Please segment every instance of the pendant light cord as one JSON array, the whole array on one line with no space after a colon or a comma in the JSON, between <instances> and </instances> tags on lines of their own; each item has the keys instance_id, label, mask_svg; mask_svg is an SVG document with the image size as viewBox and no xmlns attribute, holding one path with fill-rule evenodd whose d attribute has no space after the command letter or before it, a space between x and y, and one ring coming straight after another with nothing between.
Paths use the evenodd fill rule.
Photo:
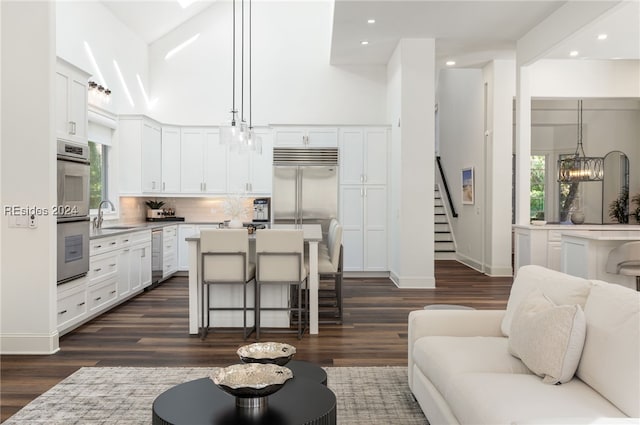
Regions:
<instances>
[{"instance_id":1,"label":"pendant light cord","mask_svg":"<svg viewBox=\"0 0 640 425\"><path fill-rule=\"evenodd\" d=\"M240 107L241 113L241 123L245 122L244 111L244 44L245 46L244 39L244 12L245 8L244 4L244 0L241 0L241 109Z\"/></svg>"},{"instance_id":2,"label":"pendant light cord","mask_svg":"<svg viewBox=\"0 0 640 425\"><path fill-rule=\"evenodd\" d=\"M235 90L236 84L236 0L233 0L232 4L233 8L232 17L233 17L232 30L232 90L232 126L235 126L235 122L236 104L236 94Z\"/></svg>"},{"instance_id":3,"label":"pendant light cord","mask_svg":"<svg viewBox=\"0 0 640 425\"><path fill-rule=\"evenodd\" d=\"M579 157L582 153L582 157L586 157L583 146L583 131L582 108L583 110L582 104L582 100L578 100L578 115L577 138L578 142L576 148L575 157Z\"/></svg>"},{"instance_id":4,"label":"pendant light cord","mask_svg":"<svg viewBox=\"0 0 640 425\"><path fill-rule=\"evenodd\" d=\"M252 0L249 0L249 41L248 45L249 51L249 67L248 65L249 73L249 129L252 129L252 72L251 74L252 68Z\"/></svg>"}]
</instances>

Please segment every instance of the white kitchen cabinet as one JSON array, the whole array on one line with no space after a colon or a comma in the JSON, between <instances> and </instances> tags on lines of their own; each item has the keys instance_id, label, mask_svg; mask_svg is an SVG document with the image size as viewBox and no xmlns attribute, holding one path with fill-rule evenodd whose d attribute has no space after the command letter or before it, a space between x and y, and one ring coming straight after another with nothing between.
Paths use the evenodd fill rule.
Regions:
<instances>
[{"instance_id":1,"label":"white kitchen cabinet","mask_svg":"<svg viewBox=\"0 0 640 425\"><path fill-rule=\"evenodd\" d=\"M257 132L262 141L262 153L251 151L230 151L228 154L228 183L227 192L231 194L250 194L263 195L271 193L273 165L273 140L271 134L266 132Z\"/></svg>"},{"instance_id":2,"label":"white kitchen cabinet","mask_svg":"<svg viewBox=\"0 0 640 425\"><path fill-rule=\"evenodd\" d=\"M388 271L388 206L387 183L388 155L388 127L365 127L363 128L343 128L340 132L340 194L339 211L340 221L343 226L344 271L365 271L369 272Z\"/></svg>"},{"instance_id":3,"label":"white kitchen cabinet","mask_svg":"<svg viewBox=\"0 0 640 425\"><path fill-rule=\"evenodd\" d=\"M174 273L178 270L178 242L177 225L163 227L163 271L162 278L164 279Z\"/></svg>"},{"instance_id":4,"label":"white kitchen cabinet","mask_svg":"<svg viewBox=\"0 0 640 425\"><path fill-rule=\"evenodd\" d=\"M387 210L387 191L385 185L340 185L340 221L343 227L343 241L344 271L388 271L388 266Z\"/></svg>"},{"instance_id":5,"label":"white kitchen cabinet","mask_svg":"<svg viewBox=\"0 0 640 425\"><path fill-rule=\"evenodd\" d=\"M219 144L219 132L217 128L182 128L181 153L180 152L181 193L196 193L225 194L227 189L227 146Z\"/></svg>"},{"instance_id":6,"label":"white kitchen cabinet","mask_svg":"<svg viewBox=\"0 0 640 425\"><path fill-rule=\"evenodd\" d=\"M56 79L55 83L56 87L55 101L56 121L56 138L84 144L88 143L88 81L90 74L58 57L56 65Z\"/></svg>"},{"instance_id":7,"label":"white kitchen cabinet","mask_svg":"<svg viewBox=\"0 0 640 425\"><path fill-rule=\"evenodd\" d=\"M274 146L281 147L338 147L338 129L334 127L299 127L295 126L289 127L274 127Z\"/></svg>"},{"instance_id":8,"label":"white kitchen cabinet","mask_svg":"<svg viewBox=\"0 0 640 425\"><path fill-rule=\"evenodd\" d=\"M67 283L57 287L58 291L57 298L57 328L60 333L72 328L77 324L81 322L86 318L88 310L87 303L87 283L86 276Z\"/></svg>"},{"instance_id":9,"label":"white kitchen cabinet","mask_svg":"<svg viewBox=\"0 0 640 425\"><path fill-rule=\"evenodd\" d=\"M181 132L179 127L162 127L161 142L161 166L162 182L161 191L167 193L179 193L181 189L180 182L181 170L180 166L181 146Z\"/></svg>"},{"instance_id":10,"label":"white kitchen cabinet","mask_svg":"<svg viewBox=\"0 0 640 425\"><path fill-rule=\"evenodd\" d=\"M349 128L341 129L340 138L340 184L362 184L387 185L388 153L388 129L384 127L378 128Z\"/></svg>"},{"instance_id":11,"label":"white kitchen cabinet","mask_svg":"<svg viewBox=\"0 0 640 425\"><path fill-rule=\"evenodd\" d=\"M131 250L128 246L118 251L118 256L117 260L118 264L118 272L117 283L118 297L121 298L126 297L131 293L132 289L131 285L132 285L130 273L131 265Z\"/></svg>"},{"instance_id":12,"label":"white kitchen cabinet","mask_svg":"<svg viewBox=\"0 0 640 425\"><path fill-rule=\"evenodd\" d=\"M89 287L88 292L88 302L89 314L99 313L115 302L118 296L117 291L117 282L115 279L111 279Z\"/></svg>"},{"instance_id":13,"label":"white kitchen cabinet","mask_svg":"<svg viewBox=\"0 0 640 425\"><path fill-rule=\"evenodd\" d=\"M158 193L162 191L162 134L160 126L154 124L145 120L142 124L142 131L141 150L142 154L141 163L142 192L149 193Z\"/></svg>"},{"instance_id":14,"label":"white kitchen cabinet","mask_svg":"<svg viewBox=\"0 0 640 425\"><path fill-rule=\"evenodd\" d=\"M131 291L133 292L151 285L151 244L149 240L148 242L135 245L131 247L129 262L129 276L131 287Z\"/></svg>"},{"instance_id":15,"label":"white kitchen cabinet","mask_svg":"<svg viewBox=\"0 0 640 425\"><path fill-rule=\"evenodd\" d=\"M199 231L197 225L189 224L179 224L178 227L178 271L188 271L189 262L188 251L188 244L184 238L191 236L195 234Z\"/></svg>"}]
</instances>

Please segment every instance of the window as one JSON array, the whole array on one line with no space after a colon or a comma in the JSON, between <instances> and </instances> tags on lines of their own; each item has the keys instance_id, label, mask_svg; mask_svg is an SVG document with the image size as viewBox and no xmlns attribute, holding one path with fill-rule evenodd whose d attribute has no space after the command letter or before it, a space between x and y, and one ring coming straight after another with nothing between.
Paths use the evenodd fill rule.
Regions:
<instances>
[{"instance_id":1,"label":"window","mask_svg":"<svg viewBox=\"0 0 640 425\"><path fill-rule=\"evenodd\" d=\"M101 201L108 198L108 146L95 142L89 141L90 165L90 210L97 210Z\"/></svg>"},{"instance_id":2,"label":"window","mask_svg":"<svg viewBox=\"0 0 640 425\"><path fill-rule=\"evenodd\" d=\"M541 220L545 220L545 188L546 166L546 157L542 155L532 155L530 161L530 215L532 219Z\"/></svg>"},{"instance_id":3,"label":"window","mask_svg":"<svg viewBox=\"0 0 640 425\"><path fill-rule=\"evenodd\" d=\"M560 222L565 222L569 220L571 211L579 207L580 197L580 187L579 182L563 183L559 183L559 218ZM558 158L560 160L575 156L575 154L560 154Z\"/></svg>"}]
</instances>

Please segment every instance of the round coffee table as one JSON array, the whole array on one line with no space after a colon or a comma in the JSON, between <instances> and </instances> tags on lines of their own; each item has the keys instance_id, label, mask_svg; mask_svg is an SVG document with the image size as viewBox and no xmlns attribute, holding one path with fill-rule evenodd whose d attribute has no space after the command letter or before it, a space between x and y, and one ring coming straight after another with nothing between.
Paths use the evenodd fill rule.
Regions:
<instances>
[{"instance_id":1,"label":"round coffee table","mask_svg":"<svg viewBox=\"0 0 640 425\"><path fill-rule=\"evenodd\" d=\"M314 381L322 384L326 386L327 384L327 375L325 370L321 367L309 362L305 361L292 360L285 364L285 368L286 367L292 370L294 378L300 377Z\"/></svg>"},{"instance_id":2,"label":"round coffee table","mask_svg":"<svg viewBox=\"0 0 640 425\"><path fill-rule=\"evenodd\" d=\"M162 393L153 401L152 425L205 424L229 425L260 424L296 425L303 424L336 424L336 398L333 392L323 384L301 377L289 381L284 387L268 398L268 405L264 410L246 409L237 407L235 397L222 390L207 377L177 385Z\"/></svg>"}]
</instances>

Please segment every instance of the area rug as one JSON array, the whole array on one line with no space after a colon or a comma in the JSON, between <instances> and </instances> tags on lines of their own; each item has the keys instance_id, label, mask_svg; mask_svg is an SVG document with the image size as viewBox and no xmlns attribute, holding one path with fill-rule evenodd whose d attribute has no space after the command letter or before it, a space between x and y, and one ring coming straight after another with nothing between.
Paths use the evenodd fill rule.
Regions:
<instances>
[{"instance_id":1,"label":"area rug","mask_svg":"<svg viewBox=\"0 0 640 425\"><path fill-rule=\"evenodd\" d=\"M217 368L194 368L84 367L79 370L34 400L6 421L5 425L58 424L116 424L151 424L151 407L154 399L164 391L178 384L208 376ZM339 425L382 424L424 425L428 423L418 404L413 398L408 387L406 367L326 367L329 388L335 393L337 400L337 421Z\"/></svg>"}]
</instances>

